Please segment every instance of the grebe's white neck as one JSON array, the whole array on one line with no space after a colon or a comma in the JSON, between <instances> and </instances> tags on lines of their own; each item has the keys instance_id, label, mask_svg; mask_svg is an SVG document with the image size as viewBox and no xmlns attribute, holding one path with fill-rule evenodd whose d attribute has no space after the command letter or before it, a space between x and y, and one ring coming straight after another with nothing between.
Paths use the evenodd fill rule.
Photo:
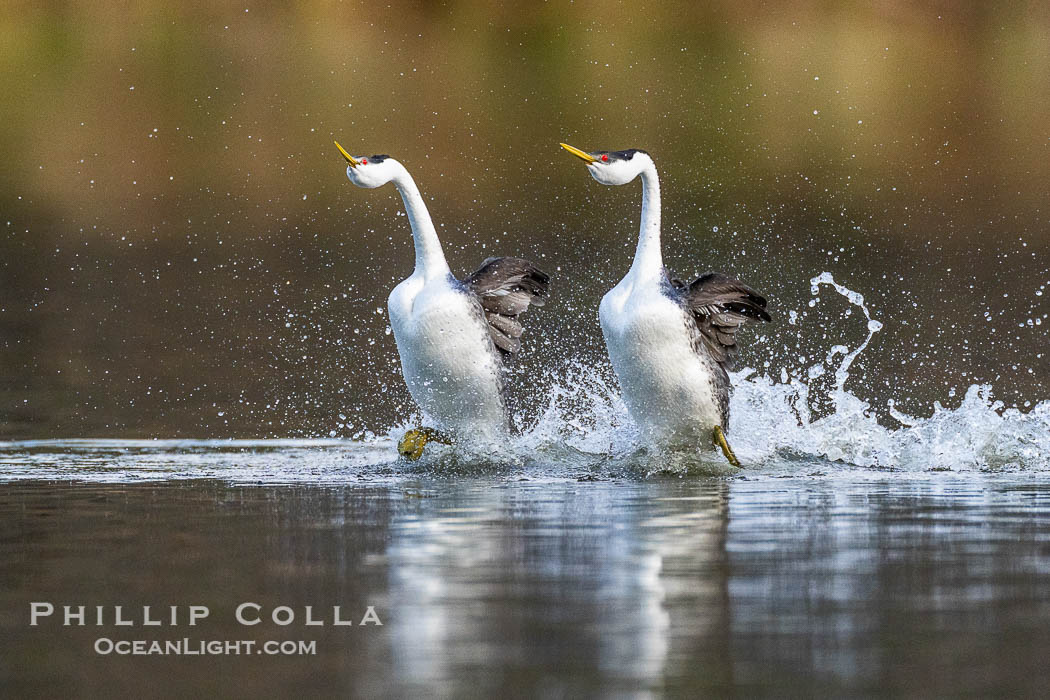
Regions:
<instances>
[{"instance_id":1,"label":"grebe's white neck","mask_svg":"<svg viewBox=\"0 0 1050 700\"><path fill-rule=\"evenodd\" d=\"M428 279L449 274L450 270L446 260L435 228L424 201L413 179L406 169L402 167L392 180L403 200L413 235L415 251L415 269L413 274Z\"/></svg>"},{"instance_id":2,"label":"grebe's white neck","mask_svg":"<svg viewBox=\"0 0 1050 700\"><path fill-rule=\"evenodd\" d=\"M661 216L660 191L658 175L654 164L650 162L640 173L643 188L641 217L639 238L633 263L628 275L636 280L660 280L663 274L663 268L660 237Z\"/></svg>"}]
</instances>

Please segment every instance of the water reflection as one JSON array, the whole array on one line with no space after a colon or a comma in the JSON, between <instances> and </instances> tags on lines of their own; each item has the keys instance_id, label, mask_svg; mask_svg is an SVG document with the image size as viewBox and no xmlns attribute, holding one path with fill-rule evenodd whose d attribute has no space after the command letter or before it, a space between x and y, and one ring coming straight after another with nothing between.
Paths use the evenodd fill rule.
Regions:
<instances>
[{"instance_id":1,"label":"water reflection","mask_svg":"<svg viewBox=\"0 0 1050 700\"><path fill-rule=\"evenodd\" d=\"M721 636L726 627L724 567L727 483L714 482L698 494L685 487L660 488L654 495L647 486L480 488L463 501L447 504L430 513L411 512L393 522L395 536L389 551L392 607L400 611L393 636L397 675L411 683L456 683L456 679L478 677L510 660L527 676L537 674L536 666L558 675L561 683L581 690L597 682L618 689L654 687L683 658L691 664L721 666L717 657L694 655L696 643Z\"/></svg>"},{"instance_id":2,"label":"water reflection","mask_svg":"<svg viewBox=\"0 0 1050 700\"><path fill-rule=\"evenodd\" d=\"M428 478L371 487L233 487L206 481L153 485L65 485L23 481L0 490L0 566L7 584L0 589L0 634L8 651L0 665L0 681L17 695L34 690L140 693L162 687L174 695L194 688L220 695L349 690L375 697L427 694L454 697L519 692L554 695L675 693L679 694L822 695L899 692L1032 694L1050 680L1043 661L1050 646L1050 486L940 477L907 481L856 479L673 480L582 483ZM92 605L207 604L214 613L199 635L221 639L317 639L317 657L255 658L95 657L90 646L98 636L162 639L187 633L184 629L27 627L29 600ZM241 627L231 612L243 600L317 610L378 608L383 627Z\"/></svg>"}]
</instances>

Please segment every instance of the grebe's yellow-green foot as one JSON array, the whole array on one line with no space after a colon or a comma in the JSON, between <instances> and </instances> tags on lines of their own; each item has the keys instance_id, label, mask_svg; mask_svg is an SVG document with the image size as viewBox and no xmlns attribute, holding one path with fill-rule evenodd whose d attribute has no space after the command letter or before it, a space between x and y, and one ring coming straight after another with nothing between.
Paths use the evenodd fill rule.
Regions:
<instances>
[{"instance_id":1,"label":"grebe's yellow-green foot","mask_svg":"<svg viewBox=\"0 0 1050 700\"><path fill-rule=\"evenodd\" d=\"M436 442L441 444L450 445L452 441L450 436L436 429L427 427L419 427L408 431L403 435L398 444L398 451L400 455L411 461L416 461L421 457L428 442Z\"/></svg>"},{"instance_id":2,"label":"grebe's yellow-green foot","mask_svg":"<svg viewBox=\"0 0 1050 700\"><path fill-rule=\"evenodd\" d=\"M716 425L713 429L713 444L721 449L728 462L733 466L739 468L742 466L728 443L721 426Z\"/></svg>"}]
</instances>

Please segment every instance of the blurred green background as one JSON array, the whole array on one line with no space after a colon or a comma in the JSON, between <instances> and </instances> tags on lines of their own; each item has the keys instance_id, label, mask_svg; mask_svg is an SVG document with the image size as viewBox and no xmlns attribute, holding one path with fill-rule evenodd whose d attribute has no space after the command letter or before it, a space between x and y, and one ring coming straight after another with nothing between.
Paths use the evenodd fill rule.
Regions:
<instances>
[{"instance_id":1,"label":"blurred green background","mask_svg":"<svg viewBox=\"0 0 1050 700\"><path fill-rule=\"evenodd\" d=\"M1050 396L1050 360L1046 357L1050 269L1050 5L1039 2L502 2L163 3L7 2L0 8L1 168L0 267L0 437L351 436L384 429L412 410L386 327L385 296L412 268L409 229L394 190L360 191L346 181L333 137L354 153L389 153L407 165L425 194L455 273L467 273L490 253L530 256L555 277L553 302L535 314L518 372L541 376L517 389L521 407L536 406L566 357L604 363L596 317L597 300L628 268L639 214L639 187L603 188L556 145L563 140L586 149L645 147L658 162L664 193L665 258L682 275L714 269L738 276L768 295L776 324L750 332L744 362L773 377L802 376L836 344L856 345L865 335L857 313L825 290L813 307L809 279L825 270L864 296L884 328L854 367L850 387L883 415L889 398L903 411L928 415L936 401L953 406L970 383L992 383L999 398L1022 409Z\"/></svg>"}]
</instances>

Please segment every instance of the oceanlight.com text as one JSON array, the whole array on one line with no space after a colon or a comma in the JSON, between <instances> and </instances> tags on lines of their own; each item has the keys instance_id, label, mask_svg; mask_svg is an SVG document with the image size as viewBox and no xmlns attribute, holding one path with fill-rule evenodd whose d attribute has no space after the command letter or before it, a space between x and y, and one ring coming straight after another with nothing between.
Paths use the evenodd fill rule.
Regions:
<instances>
[{"instance_id":1,"label":"oceanlight.com text","mask_svg":"<svg viewBox=\"0 0 1050 700\"><path fill-rule=\"evenodd\" d=\"M172 640L118 640L102 637L94 641L94 651L100 655L133 655L137 656L162 655L188 656L247 655L255 654L291 656L302 655L316 655L316 641L294 640L268 640L260 642L256 640L198 640L187 638Z\"/></svg>"}]
</instances>

